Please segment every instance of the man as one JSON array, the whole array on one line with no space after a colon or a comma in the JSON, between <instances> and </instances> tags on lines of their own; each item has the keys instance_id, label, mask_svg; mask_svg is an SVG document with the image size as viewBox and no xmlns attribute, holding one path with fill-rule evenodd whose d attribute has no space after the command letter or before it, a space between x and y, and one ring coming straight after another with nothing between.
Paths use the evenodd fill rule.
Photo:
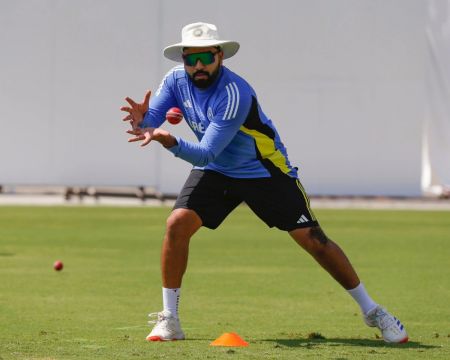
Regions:
<instances>
[{"instance_id":1,"label":"man","mask_svg":"<svg viewBox=\"0 0 450 360\"><path fill-rule=\"evenodd\" d=\"M290 164L286 150L273 124L262 111L254 91L248 83L223 65L223 60L236 54L240 45L234 41L220 40L215 26L207 23L193 23L182 28L182 42L165 48L164 55L171 60L183 62L185 66L175 66L164 78L149 106L150 91L146 95L142 104L135 103L130 97L126 99L130 106L120 108L129 114L123 119L132 125L130 142L142 141L141 147L152 141L158 142L176 156L194 165L169 217L162 246L161 262L163 291L163 311L150 315L157 315L156 325L146 338L150 341L180 340L185 338L178 316L178 306L182 278L187 266L190 239L202 225L214 230L236 206L243 202L270 227L275 226L286 232L346 289L359 305L367 325L379 328L386 342L405 342L409 339L403 326L399 321L371 299L343 251L324 234L310 206L308 198L298 178L297 169ZM166 112L170 107L179 107L199 142L189 142L158 127L164 122Z\"/></svg>"}]
</instances>

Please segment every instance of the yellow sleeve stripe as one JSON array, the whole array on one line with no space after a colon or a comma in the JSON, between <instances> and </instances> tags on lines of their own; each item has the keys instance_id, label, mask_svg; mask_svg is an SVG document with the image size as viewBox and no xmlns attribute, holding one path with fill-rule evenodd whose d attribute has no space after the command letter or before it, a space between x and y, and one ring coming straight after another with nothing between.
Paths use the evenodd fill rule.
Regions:
<instances>
[{"instance_id":1,"label":"yellow sleeve stripe","mask_svg":"<svg viewBox=\"0 0 450 360\"><path fill-rule=\"evenodd\" d=\"M290 169L287 165L287 162L285 157L279 150L275 148L275 143L273 139L262 133L256 130L246 128L245 126L241 126L240 130L254 138L259 152L260 152L262 159L268 159L285 174L289 173Z\"/></svg>"}]
</instances>

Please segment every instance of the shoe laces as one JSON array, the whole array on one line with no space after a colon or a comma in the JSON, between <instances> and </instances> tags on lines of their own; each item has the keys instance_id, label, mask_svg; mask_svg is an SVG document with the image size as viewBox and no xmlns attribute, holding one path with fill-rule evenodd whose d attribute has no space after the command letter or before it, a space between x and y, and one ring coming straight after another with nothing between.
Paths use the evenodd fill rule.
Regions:
<instances>
[{"instance_id":1,"label":"shoe laces","mask_svg":"<svg viewBox=\"0 0 450 360\"><path fill-rule=\"evenodd\" d=\"M163 312L155 312L153 313L149 313L148 316L151 320L148 321L148 324L156 324L166 319ZM152 319L155 318L157 319Z\"/></svg>"},{"instance_id":2,"label":"shoe laces","mask_svg":"<svg viewBox=\"0 0 450 360\"><path fill-rule=\"evenodd\" d=\"M382 308L378 308L370 317L371 319L375 320L381 330L383 330L391 326L395 321L395 319L383 309Z\"/></svg>"}]
</instances>

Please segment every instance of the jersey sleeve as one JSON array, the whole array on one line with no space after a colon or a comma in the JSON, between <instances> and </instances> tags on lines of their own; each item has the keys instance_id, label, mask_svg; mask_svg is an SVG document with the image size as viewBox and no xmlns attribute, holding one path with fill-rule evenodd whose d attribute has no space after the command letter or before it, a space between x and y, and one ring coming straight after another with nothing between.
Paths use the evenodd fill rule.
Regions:
<instances>
[{"instance_id":1,"label":"jersey sleeve","mask_svg":"<svg viewBox=\"0 0 450 360\"><path fill-rule=\"evenodd\" d=\"M150 127L156 128L160 126L164 123L166 114L169 109L173 107L177 106L177 101L174 92L175 81L174 74L177 68L174 68L166 74L154 95L150 101L149 108L145 115L143 120L140 126L141 128Z\"/></svg>"},{"instance_id":2,"label":"jersey sleeve","mask_svg":"<svg viewBox=\"0 0 450 360\"><path fill-rule=\"evenodd\" d=\"M177 138L178 144L169 149L174 155L196 166L205 166L216 158L226 147L233 139L246 119L250 110L251 102L251 93L244 91L237 86L233 81L226 86L218 98L217 104L214 110L215 115L206 130L204 135L199 143L190 142L178 137Z\"/></svg>"}]
</instances>

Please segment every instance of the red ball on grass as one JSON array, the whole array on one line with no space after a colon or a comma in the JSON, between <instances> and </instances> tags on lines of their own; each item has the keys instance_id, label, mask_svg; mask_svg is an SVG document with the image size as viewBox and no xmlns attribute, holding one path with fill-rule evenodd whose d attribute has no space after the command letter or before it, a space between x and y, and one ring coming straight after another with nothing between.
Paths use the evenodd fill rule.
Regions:
<instances>
[{"instance_id":1,"label":"red ball on grass","mask_svg":"<svg viewBox=\"0 0 450 360\"><path fill-rule=\"evenodd\" d=\"M56 261L55 262L53 266L54 270L59 271L61 271L63 269L63 265L62 261L58 260Z\"/></svg>"}]
</instances>

